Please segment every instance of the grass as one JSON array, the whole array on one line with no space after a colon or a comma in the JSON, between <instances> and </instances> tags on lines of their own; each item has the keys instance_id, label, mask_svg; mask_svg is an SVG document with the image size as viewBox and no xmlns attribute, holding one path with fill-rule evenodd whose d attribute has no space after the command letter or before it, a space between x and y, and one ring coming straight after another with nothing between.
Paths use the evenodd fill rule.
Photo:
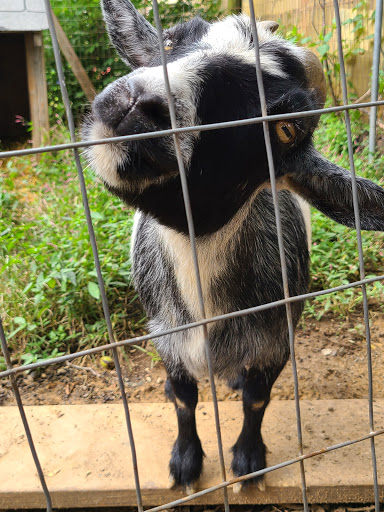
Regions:
<instances>
[{"instance_id":1,"label":"grass","mask_svg":"<svg viewBox=\"0 0 384 512\"><path fill-rule=\"evenodd\" d=\"M346 284L360 279L358 256L357 239L355 230L340 225L313 209L312 214L312 225L313 229L311 259L312 290L318 290ZM339 165L349 169L348 148L347 138L343 119L343 115L332 114L323 117L315 135L315 145L322 154ZM383 147L374 157L372 162L368 163L368 126L361 120L359 111L351 111L355 170L357 174L368 178L384 187L384 160ZM347 290L341 293L326 295L306 304L306 313L319 319L328 312L344 317L361 307L362 299L361 288ZM363 231L362 236L366 277L373 277L384 273L384 234L379 232ZM380 281L366 287L370 303L375 309L383 310L382 298L384 291L384 286Z\"/></svg>"},{"instance_id":2,"label":"grass","mask_svg":"<svg viewBox=\"0 0 384 512\"><path fill-rule=\"evenodd\" d=\"M0 191L0 301L9 344L16 357L22 353L21 358L25 364L90 346L107 342L107 334L93 260L75 166L70 151L44 155L38 162L30 157L7 160L1 168ZM136 296L130 284L129 243L134 214L103 189L90 172L85 172L90 204L113 323L117 337L121 338L137 333L141 326L143 314L136 301Z\"/></svg>"},{"instance_id":3,"label":"grass","mask_svg":"<svg viewBox=\"0 0 384 512\"><path fill-rule=\"evenodd\" d=\"M25 364L107 342L107 335L76 171L70 151L44 155L38 160L32 157L13 158L2 163L0 169L0 305L9 343L14 357ZM86 181L105 283L116 337L122 339L142 332L144 318L130 281L129 243L134 213L106 191L87 169ZM317 290L335 286L359 279L356 235L354 231L333 222L315 210L313 214L312 257L312 289ZM347 144L343 120L336 115L324 116L315 137L316 146L324 155L348 168ZM372 164L367 163L366 125L352 113L356 172L383 185L384 155L376 155ZM341 294L328 295L307 303L306 314L320 319L328 311L344 317L361 306L361 290L351 289ZM363 231L363 243L367 276L382 274L384 270L384 234ZM383 284L376 283L368 287L370 300L377 308L382 309ZM59 138L61 142L68 136L63 131ZM0 370L4 365L4 360L0 358Z\"/></svg>"}]
</instances>

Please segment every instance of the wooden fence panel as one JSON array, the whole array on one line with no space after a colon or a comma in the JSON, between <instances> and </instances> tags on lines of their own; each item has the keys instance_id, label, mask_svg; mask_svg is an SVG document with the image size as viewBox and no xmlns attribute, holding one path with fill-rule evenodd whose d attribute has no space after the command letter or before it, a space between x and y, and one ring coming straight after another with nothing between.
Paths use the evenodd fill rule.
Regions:
<instances>
[{"instance_id":1,"label":"wooden fence panel","mask_svg":"<svg viewBox=\"0 0 384 512\"><path fill-rule=\"evenodd\" d=\"M277 21L286 29L296 26L301 34L310 37L316 41L324 28L329 33L334 17L333 0L253 0L256 14L263 20L269 19ZM374 33L374 22L368 20L374 9L374 0L367 0L358 11L353 10L359 2L355 0L340 0L340 14L342 22L354 17L359 13L364 14L364 34L356 46L365 50L364 54L359 54L347 61L347 78L353 84L354 92L359 96L363 95L370 87L372 60L373 39L361 40ZM348 23L342 26L343 35L348 45L357 43L353 24ZM337 51L337 41L335 33L329 42L331 51ZM242 0L242 6L243 12L249 14L249 0ZM334 84L337 93L341 94L338 90L338 84ZM312 49L316 54L316 48Z\"/></svg>"}]
</instances>

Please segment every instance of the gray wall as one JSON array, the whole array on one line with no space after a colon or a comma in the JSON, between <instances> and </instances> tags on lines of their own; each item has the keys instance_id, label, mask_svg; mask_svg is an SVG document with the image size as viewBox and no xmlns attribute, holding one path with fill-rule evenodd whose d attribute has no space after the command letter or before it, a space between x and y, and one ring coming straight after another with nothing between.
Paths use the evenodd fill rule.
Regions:
<instances>
[{"instance_id":1,"label":"gray wall","mask_svg":"<svg viewBox=\"0 0 384 512\"><path fill-rule=\"evenodd\" d=\"M14 32L23 31L40 31L48 28L47 18L45 12L44 0L0 0L0 32L10 31Z\"/></svg>"}]
</instances>

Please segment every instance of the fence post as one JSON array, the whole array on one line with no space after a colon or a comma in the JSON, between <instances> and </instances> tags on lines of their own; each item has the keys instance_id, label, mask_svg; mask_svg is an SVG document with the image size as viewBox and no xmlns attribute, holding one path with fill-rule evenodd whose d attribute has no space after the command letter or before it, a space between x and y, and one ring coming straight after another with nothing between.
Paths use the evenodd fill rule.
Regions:
<instances>
[{"instance_id":1,"label":"fence post","mask_svg":"<svg viewBox=\"0 0 384 512\"><path fill-rule=\"evenodd\" d=\"M379 71L380 61L381 39L382 28L383 8L383 0L376 0L375 23L373 58L372 70L371 87L371 101L377 101L378 97L378 91ZM376 130L377 106L372 106L370 112L369 146L369 161L372 162L376 146Z\"/></svg>"}]
</instances>

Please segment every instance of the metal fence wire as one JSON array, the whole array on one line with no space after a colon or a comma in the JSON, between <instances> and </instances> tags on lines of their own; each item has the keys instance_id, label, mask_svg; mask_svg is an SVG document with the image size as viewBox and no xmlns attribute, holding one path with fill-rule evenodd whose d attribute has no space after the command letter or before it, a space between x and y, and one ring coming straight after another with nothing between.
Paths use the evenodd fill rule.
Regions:
<instances>
[{"instance_id":1,"label":"metal fence wire","mask_svg":"<svg viewBox=\"0 0 384 512\"><path fill-rule=\"evenodd\" d=\"M330 112L344 111L348 140L349 159L352 176L353 197L360 271L360 280L344 285L298 296L289 297L288 282L281 223L268 121L291 118L292 114L268 116L261 71L259 48L253 2L249 2L253 36L255 43L255 70L257 78L262 111L262 117L207 125L178 128L176 120L174 103L170 89L157 0L153 0L154 14L159 41L164 78L171 120L171 129L156 132L118 137L88 142L76 142L74 123L66 88L62 64L49 0L45 0L46 8L58 74L70 132L71 143L30 149L1 152L0 158L5 158L72 149L78 172L81 191L105 318L108 328L109 344L23 366L13 367L0 316L0 336L2 349L8 370L0 372L0 378L6 377L10 379L32 454L46 499L47 512L52 511L52 502L25 413L16 380L18 373L66 361L112 349L125 415L127 429L131 450L136 489L138 511L143 512L143 507L135 445L126 395L116 348L125 345L132 345L155 337L151 334L115 342L97 248L87 197L87 193L78 149L85 146L172 135L181 179L199 301L201 320L157 333L157 337L200 326L205 342L206 354L214 407L218 448L222 479L221 483L188 496L147 510L147 512L156 512L180 505L217 490L222 489L225 512L229 511L227 486L256 477L295 463L300 464L302 493L304 510L308 511L304 460L370 439L371 446L373 487L376 512L380 511L375 449L375 437L384 433L384 429L375 430L373 410L372 369L366 286L374 282L384 280L384 275L365 279L364 263L352 144L349 109L384 105L384 101L374 101L356 104L348 104L347 86L342 47L341 30L338 1L333 0L337 29L338 45L344 104L338 107L294 113L295 118L326 114ZM206 317L196 250L193 216L189 199L186 175L181 152L179 137L181 133L197 131L221 129L258 123L263 123L276 220L285 299L210 318ZM294 458L241 477L230 479L226 478L217 399L207 329L209 323L250 314L285 304L288 325L296 407L298 455ZM327 294L335 293L353 287L361 287L362 291L367 347L369 394L369 431L366 435L308 453L303 451L298 378L296 369L294 329L291 312L291 303ZM377 13L382 12L382 0L377 0ZM379 59L375 59L376 64L378 72Z\"/></svg>"}]
</instances>

